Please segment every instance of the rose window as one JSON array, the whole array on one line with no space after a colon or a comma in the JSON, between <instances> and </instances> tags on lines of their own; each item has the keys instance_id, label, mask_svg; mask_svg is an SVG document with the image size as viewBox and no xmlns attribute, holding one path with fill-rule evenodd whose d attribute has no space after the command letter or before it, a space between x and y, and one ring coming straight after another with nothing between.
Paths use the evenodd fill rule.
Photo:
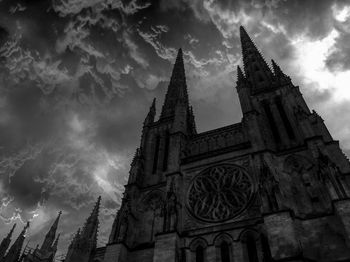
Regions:
<instances>
[{"instance_id":1,"label":"rose window","mask_svg":"<svg viewBox=\"0 0 350 262\"><path fill-rule=\"evenodd\" d=\"M252 181L248 174L241 168L237 166L228 164L224 164L217 166L211 167L205 170L194 178L191 183L188 192L188 203L189 211L197 218L210 222L217 222L230 219L236 216L246 208L252 197L254 190Z\"/></svg>"}]
</instances>

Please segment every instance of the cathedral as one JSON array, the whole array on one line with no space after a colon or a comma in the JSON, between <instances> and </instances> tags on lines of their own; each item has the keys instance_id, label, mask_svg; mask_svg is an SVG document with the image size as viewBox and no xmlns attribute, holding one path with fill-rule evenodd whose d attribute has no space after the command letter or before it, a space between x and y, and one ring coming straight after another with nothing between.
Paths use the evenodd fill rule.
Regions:
<instances>
[{"instance_id":1,"label":"cathedral","mask_svg":"<svg viewBox=\"0 0 350 262\"><path fill-rule=\"evenodd\" d=\"M112 225L107 246L97 248L100 196L82 228L77 231L69 246L64 261L69 262L230 262L309 261L350 261L350 162L339 147L339 143L333 139L322 119L315 111L310 111L299 89L272 59L272 70L243 27L239 27L243 59L243 70L238 66L236 87L243 115L241 122L197 134L194 114L188 97L182 50L178 52L159 119L155 119L156 105L154 100L143 123L140 147L136 149L121 206ZM58 240L56 232L59 215L47 234L41 247L29 252L21 251L27 225L9 249L12 230L0 245L0 261L53 262Z\"/></svg>"}]
</instances>

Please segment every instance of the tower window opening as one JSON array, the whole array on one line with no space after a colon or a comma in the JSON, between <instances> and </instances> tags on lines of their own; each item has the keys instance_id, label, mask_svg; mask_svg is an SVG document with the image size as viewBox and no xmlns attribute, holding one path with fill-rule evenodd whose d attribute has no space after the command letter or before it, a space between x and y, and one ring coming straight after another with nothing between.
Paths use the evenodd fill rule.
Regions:
<instances>
[{"instance_id":1,"label":"tower window opening","mask_svg":"<svg viewBox=\"0 0 350 262\"><path fill-rule=\"evenodd\" d=\"M295 139L295 135L293 131L293 129L285 111L280 98L279 96L277 99L276 97L276 102L277 108L279 112L286 130L287 133L290 139Z\"/></svg>"},{"instance_id":2,"label":"tower window opening","mask_svg":"<svg viewBox=\"0 0 350 262\"><path fill-rule=\"evenodd\" d=\"M158 161L159 150L160 140L159 134L156 138L155 144L154 157L153 162L153 166L152 173L156 173L157 169Z\"/></svg>"},{"instance_id":3,"label":"tower window opening","mask_svg":"<svg viewBox=\"0 0 350 262\"><path fill-rule=\"evenodd\" d=\"M276 123L273 117L270 107L267 103L263 103L263 105L266 115L268 119L269 124L272 131L273 136L276 143L280 143L281 141L281 140Z\"/></svg>"},{"instance_id":4,"label":"tower window opening","mask_svg":"<svg viewBox=\"0 0 350 262\"><path fill-rule=\"evenodd\" d=\"M312 198L311 196L311 202L314 203L319 203L320 201L318 197L317 196L313 196Z\"/></svg>"},{"instance_id":5,"label":"tower window opening","mask_svg":"<svg viewBox=\"0 0 350 262\"><path fill-rule=\"evenodd\" d=\"M186 260L186 250L185 249L181 249L181 262L186 262L187 258Z\"/></svg>"},{"instance_id":6,"label":"tower window opening","mask_svg":"<svg viewBox=\"0 0 350 262\"><path fill-rule=\"evenodd\" d=\"M267 237L263 234L261 236L261 241L263 256L264 260L262 261L271 262L272 262L272 258L270 248Z\"/></svg>"},{"instance_id":7,"label":"tower window opening","mask_svg":"<svg viewBox=\"0 0 350 262\"><path fill-rule=\"evenodd\" d=\"M247 250L249 262L259 262L258 257L257 251L256 242L253 236L249 235L247 238Z\"/></svg>"},{"instance_id":8,"label":"tower window opening","mask_svg":"<svg viewBox=\"0 0 350 262\"><path fill-rule=\"evenodd\" d=\"M230 262L229 245L228 246L227 242L222 242L221 246L220 244L221 261L222 262Z\"/></svg>"},{"instance_id":9,"label":"tower window opening","mask_svg":"<svg viewBox=\"0 0 350 262\"><path fill-rule=\"evenodd\" d=\"M163 165L163 171L166 171L168 166L169 147L170 140L170 136L169 131L166 131L165 138L164 154Z\"/></svg>"},{"instance_id":10,"label":"tower window opening","mask_svg":"<svg viewBox=\"0 0 350 262\"><path fill-rule=\"evenodd\" d=\"M196 249L196 262L204 262L204 248L202 246L198 246Z\"/></svg>"}]
</instances>

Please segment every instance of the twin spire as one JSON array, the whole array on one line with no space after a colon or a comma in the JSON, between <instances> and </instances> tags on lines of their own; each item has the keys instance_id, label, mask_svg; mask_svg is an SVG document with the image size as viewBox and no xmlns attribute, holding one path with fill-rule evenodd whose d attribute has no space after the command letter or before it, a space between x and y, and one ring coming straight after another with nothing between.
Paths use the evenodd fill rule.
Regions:
<instances>
[{"instance_id":1,"label":"twin spire","mask_svg":"<svg viewBox=\"0 0 350 262\"><path fill-rule=\"evenodd\" d=\"M180 103L186 107L186 109L189 109L189 102L187 88L185 72L184 65L182 48L179 48L175 63L173 69L170 81L162 110L160 118L164 118L172 116L175 114L175 109L176 105Z\"/></svg>"},{"instance_id":2,"label":"twin spire","mask_svg":"<svg viewBox=\"0 0 350 262\"><path fill-rule=\"evenodd\" d=\"M160 116L160 120L171 118L175 116L176 112L176 108L180 107L182 110L187 112L187 119L191 132L195 132L195 127L192 107L189 106L189 100L188 96L186 78L184 66L183 55L181 47L178 51L175 62L173 67L172 74L170 80L162 109ZM153 123L155 118L156 112L156 100L154 99L147 115L144 121L144 126L146 126Z\"/></svg>"},{"instance_id":3,"label":"twin spire","mask_svg":"<svg viewBox=\"0 0 350 262\"><path fill-rule=\"evenodd\" d=\"M241 44L243 59L243 63L245 76L239 66L237 68L237 83L238 85L249 82L251 83L254 89L263 89L272 87L274 82L289 79L289 77L284 74L279 66L278 66L273 59L272 62L273 73L268 65L252 40L246 31L243 26L240 26L240 34Z\"/></svg>"}]
</instances>

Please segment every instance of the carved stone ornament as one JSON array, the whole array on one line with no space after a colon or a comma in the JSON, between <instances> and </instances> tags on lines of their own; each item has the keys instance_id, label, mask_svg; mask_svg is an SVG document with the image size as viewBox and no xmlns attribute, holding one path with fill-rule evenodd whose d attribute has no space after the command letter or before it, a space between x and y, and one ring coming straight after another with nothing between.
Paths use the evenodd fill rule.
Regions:
<instances>
[{"instance_id":1,"label":"carved stone ornament","mask_svg":"<svg viewBox=\"0 0 350 262\"><path fill-rule=\"evenodd\" d=\"M255 190L251 178L243 168L230 164L222 164L216 166L210 167L194 177L189 187L187 195L187 207L191 214L197 218L209 222L219 222L234 218L246 208L253 196Z\"/></svg>"}]
</instances>

